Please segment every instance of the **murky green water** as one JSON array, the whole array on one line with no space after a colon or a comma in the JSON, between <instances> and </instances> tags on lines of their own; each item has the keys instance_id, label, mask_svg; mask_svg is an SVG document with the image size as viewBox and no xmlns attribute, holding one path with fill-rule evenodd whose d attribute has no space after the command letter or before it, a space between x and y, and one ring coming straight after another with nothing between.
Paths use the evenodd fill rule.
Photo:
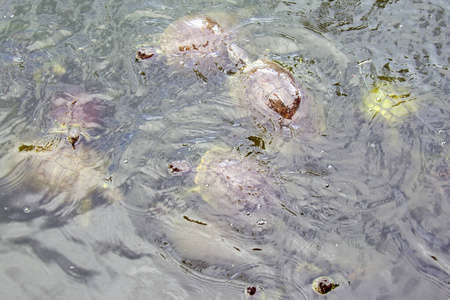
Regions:
<instances>
[{"instance_id":1,"label":"murky green water","mask_svg":"<svg viewBox=\"0 0 450 300\"><path fill-rule=\"evenodd\" d=\"M450 19L448 1L196 1L127 2L123 1L59 1L46 0L2 3L0 12L0 164L0 296L9 299L245 299L245 287L256 286L258 299L321 299L310 287L314 279L324 274L340 285L325 296L330 299L446 299L450 297L450 242L449 95ZM175 20L192 14L207 14L232 31L231 40L247 53L249 61L272 60L289 70L302 86L306 97L324 120L300 129L272 130L248 114L244 103L236 96L238 75L220 74L207 80L198 73L170 67L162 55L149 63L134 59L139 46L157 46L160 34ZM204 201L196 184L196 170L207 150L227 147L237 157L265 176L261 193L269 202L264 214L228 214ZM189 174L169 173L168 164L186 160L193 168ZM66 139L69 133L80 137L73 147Z\"/></svg>"}]
</instances>

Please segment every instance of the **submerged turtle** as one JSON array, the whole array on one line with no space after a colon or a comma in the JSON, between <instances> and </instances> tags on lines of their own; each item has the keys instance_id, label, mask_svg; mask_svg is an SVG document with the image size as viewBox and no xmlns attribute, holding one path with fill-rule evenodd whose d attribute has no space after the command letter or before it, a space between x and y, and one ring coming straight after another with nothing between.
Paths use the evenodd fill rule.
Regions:
<instances>
[{"instance_id":1,"label":"submerged turtle","mask_svg":"<svg viewBox=\"0 0 450 300\"><path fill-rule=\"evenodd\" d=\"M411 95L410 91L405 88L400 87L394 83L378 82L363 99L364 110L370 114L372 120L379 114L385 119L392 122L400 121L401 119L418 110L417 104L413 101L414 99Z\"/></svg>"},{"instance_id":2,"label":"submerged turtle","mask_svg":"<svg viewBox=\"0 0 450 300\"><path fill-rule=\"evenodd\" d=\"M249 156L245 156L227 147L217 146L206 152L203 156L200 163L197 168L195 178L196 189L205 201L211 205L215 210L225 215L238 218L256 216L268 219L270 210L279 199L281 193L276 184L276 179L273 173L268 166L257 160ZM184 161L179 161L169 164L169 171L175 175L183 174L189 172L192 168ZM253 220L256 224L259 220L255 218Z\"/></svg>"},{"instance_id":3,"label":"submerged turtle","mask_svg":"<svg viewBox=\"0 0 450 300\"><path fill-rule=\"evenodd\" d=\"M243 155L237 151L221 146L217 146L206 152L198 165L195 178L196 190L206 202L210 204L219 214L207 214L205 208L188 210L183 209L183 215L170 219L169 230L175 231L167 233L165 241L171 241L168 248L182 266L198 272L215 275L220 266L225 266L226 274L238 274L245 282L260 272L279 270L280 266L278 259L270 260L284 252L305 254L301 245L306 244L302 234L298 235L298 227L291 229L289 219L294 213L288 210L283 203L282 190L277 184L277 179L269 166L250 156ZM268 299L263 289L253 285L245 288L245 299ZM169 172L175 175L183 174L193 169L184 161L176 161L168 165ZM324 293L340 285L324 279L316 284ZM279 246L295 247L295 251L285 250ZM285 257L280 257L282 262L286 262ZM282 290L273 292L286 293ZM290 241L284 244L284 240Z\"/></svg>"},{"instance_id":4,"label":"submerged turtle","mask_svg":"<svg viewBox=\"0 0 450 300\"><path fill-rule=\"evenodd\" d=\"M311 132L319 130L319 125L321 116L321 112L318 108L316 103L306 97L301 86L291 73L273 61L262 60L258 60L245 66L235 80L233 95L246 107L257 126L270 131L285 127L289 127L295 129L300 129L304 132L308 131Z\"/></svg>"},{"instance_id":5,"label":"submerged turtle","mask_svg":"<svg viewBox=\"0 0 450 300\"><path fill-rule=\"evenodd\" d=\"M3 168L1 182L5 190L11 189L13 191L17 186L21 189L40 193L43 192L43 198L37 202L29 203L29 199L23 206L27 207L32 206L38 211L46 211L59 214L64 217L75 214L82 214L81 225L86 226L89 222L89 212L92 206L92 200L90 196L94 191L98 192L102 199L109 202L113 202L121 199L122 195L116 188L110 186L111 182L107 174L108 161L97 154L94 150L90 149L82 143L74 149L71 145L63 141L64 135L60 133L55 135L53 139L43 145L27 144L22 144L1 159ZM14 206L21 205L14 202Z\"/></svg>"},{"instance_id":6,"label":"submerged turtle","mask_svg":"<svg viewBox=\"0 0 450 300\"><path fill-rule=\"evenodd\" d=\"M195 180L198 190L204 200L210 204L218 211L229 215L244 214L252 214L262 210L266 211L270 204L276 201L279 197L276 193L273 179L267 167L261 163L249 157L245 157L226 148L214 148L205 153L197 169Z\"/></svg>"},{"instance_id":7,"label":"submerged turtle","mask_svg":"<svg viewBox=\"0 0 450 300\"><path fill-rule=\"evenodd\" d=\"M152 59L162 53L169 65L182 70L192 71L200 78L205 81L221 73L231 74L237 71L236 63L231 60L228 54L229 40L232 32L224 28L211 17L198 15L200 16L188 16L177 20L164 30L159 40L159 47L151 46L140 48L137 52L137 57L142 60Z\"/></svg>"},{"instance_id":8,"label":"submerged turtle","mask_svg":"<svg viewBox=\"0 0 450 300\"><path fill-rule=\"evenodd\" d=\"M57 129L53 129L48 135L47 141L28 144L21 144L2 158L3 174L2 181L9 182L32 189L46 192L46 198L44 202L48 209L55 210L61 205L67 205L62 202L48 200L55 198L69 199L69 214L73 208L80 208L83 214L91 208L91 201L87 195L99 188L105 189L101 191L106 200L111 201L121 199L121 194L114 188L108 186L111 179L107 179L107 171L108 161L100 156L85 143L80 141L80 134L88 135L81 126L98 126L99 116L104 108L96 96L87 94L75 96L63 93L64 97L58 96L53 99L53 108L51 112L56 123L61 125Z\"/></svg>"},{"instance_id":9,"label":"submerged turtle","mask_svg":"<svg viewBox=\"0 0 450 300\"><path fill-rule=\"evenodd\" d=\"M15 164L19 165L23 163L27 173L29 173L24 176L31 177L26 180L35 187L39 187L48 188L51 194L69 193L73 196L79 192L83 195L97 187L108 187L106 175L107 161L96 155L95 152L82 144L75 149L63 141L64 134L60 133L54 136L54 138L42 146L31 144L21 144L18 148L18 152ZM107 195L108 199L111 196Z\"/></svg>"},{"instance_id":10,"label":"submerged turtle","mask_svg":"<svg viewBox=\"0 0 450 300\"><path fill-rule=\"evenodd\" d=\"M182 210L182 215L176 214L165 221L171 226L164 226L164 235L170 246L163 245L170 252L166 254L176 253L173 258L177 260L177 265L181 265L193 271L212 276L233 276L237 273L247 280L253 275L270 267L263 263L265 257L272 257L276 250L276 245L265 240L272 238L273 233L283 228L283 221L276 212L277 205L281 198L276 183L276 178L267 165L250 156L245 156L237 151L224 146L216 146L204 154L196 170L194 191L199 194L205 202L196 202L198 204ZM173 175L177 176L187 173L192 169L186 161L176 161L168 164L168 171Z\"/></svg>"}]
</instances>

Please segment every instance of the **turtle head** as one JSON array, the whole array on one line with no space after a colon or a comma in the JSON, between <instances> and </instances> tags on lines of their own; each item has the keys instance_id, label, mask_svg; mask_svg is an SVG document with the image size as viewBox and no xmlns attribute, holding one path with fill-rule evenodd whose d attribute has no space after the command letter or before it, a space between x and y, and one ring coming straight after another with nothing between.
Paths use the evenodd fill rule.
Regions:
<instances>
[{"instance_id":1,"label":"turtle head","mask_svg":"<svg viewBox=\"0 0 450 300\"><path fill-rule=\"evenodd\" d=\"M246 66L250 63L250 60L246 52L240 47L234 43L232 43L228 45L227 46L228 55L231 61L235 65L238 70L240 70Z\"/></svg>"},{"instance_id":2,"label":"turtle head","mask_svg":"<svg viewBox=\"0 0 450 300\"><path fill-rule=\"evenodd\" d=\"M189 162L182 160L184 161L175 161L171 162L168 166L168 171L175 176L178 176L188 174L192 171L192 166Z\"/></svg>"},{"instance_id":3,"label":"turtle head","mask_svg":"<svg viewBox=\"0 0 450 300\"><path fill-rule=\"evenodd\" d=\"M312 288L318 293L323 295L329 292L339 286L339 284L333 282L332 279L326 276L322 276L320 277L315 279L312 285Z\"/></svg>"},{"instance_id":4,"label":"turtle head","mask_svg":"<svg viewBox=\"0 0 450 300\"><path fill-rule=\"evenodd\" d=\"M74 127L70 128L67 134L67 140L72 146L74 150L75 148L75 143L79 140L80 136L80 132L78 127Z\"/></svg>"},{"instance_id":5,"label":"turtle head","mask_svg":"<svg viewBox=\"0 0 450 300\"><path fill-rule=\"evenodd\" d=\"M248 300L264 300L268 299L262 288L254 286L247 286L245 289L245 299Z\"/></svg>"},{"instance_id":6,"label":"turtle head","mask_svg":"<svg viewBox=\"0 0 450 300\"><path fill-rule=\"evenodd\" d=\"M83 136L87 141L91 140L91 136L83 127L78 124L73 124L69 125L63 124L58 124L57 126L49 131L49 133L52 133L64 136L65 135L66 135L66 139L69 144L74 148L72 149L76 149L76 145L80 140L81 136Z\"/></svg>"},{"instance_id":7,"label":"turtle head","mask_svg":"<svg viewBox=\"0 0 450 300\"><path fill-rule=\"evenodd\" d=\"M136 60L138 61L149 60L149 59L153 60L157 58L160 54L161 53L161 49L159 47L155 46L145 46L139 48L136 53Z\"/></svg>"}]
</instances>

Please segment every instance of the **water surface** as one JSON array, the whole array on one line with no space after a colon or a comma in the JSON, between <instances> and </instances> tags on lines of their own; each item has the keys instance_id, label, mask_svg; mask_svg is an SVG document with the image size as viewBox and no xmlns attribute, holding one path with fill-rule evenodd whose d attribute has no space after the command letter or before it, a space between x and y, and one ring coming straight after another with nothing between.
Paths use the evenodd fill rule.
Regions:
<instances>
[{"instance_id":1,"label":"water surface","mask_svg":"<svg viewBox=\"0 0 450 300\"><path fill-rule=\"evenodd\" d=\"M245 299L245 287L256 286L269 299L320 299L310 286L321 275L329 276L340 285L326 296L331 299L446 299L450 297L450 239L449 134L450 126L449 77L450 37L448 3L440 0L407 2L393 1L65 1L9 2L1 5L0 49L0 200L1 298L128 299ZM233 41L247 53L250 61L261 59L274 60L292 73L303 87L306 97L320 108L325 123L309 131L272 132L258 126L232 94L235 77L225 74L207 82L194 72L181 72L167 66L162 58L147 65L134 59L139 46L157 45L160 34L175 20L192 14L208 14L233 31ZM207 151L223 145L267 168L267 193L273 201L268 218L257 227L251 216L223 214L203 200L195 186L195 169ZM194 170L180 177L168 172L168 165L175 161L188 161ZM75 149L65 140L70 127L82 131ZM85 112L93 120L77 115L77 109L95 98L96 104ZM65 105L61 116L56 103Z\"/></svg>"}]
</instances>

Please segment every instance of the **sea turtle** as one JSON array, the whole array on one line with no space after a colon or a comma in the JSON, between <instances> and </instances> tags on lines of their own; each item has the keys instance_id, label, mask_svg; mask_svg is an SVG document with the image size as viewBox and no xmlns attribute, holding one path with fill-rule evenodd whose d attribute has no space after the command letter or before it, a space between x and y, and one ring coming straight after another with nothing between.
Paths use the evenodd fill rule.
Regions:
<instances>
[{"instance_id":1,"label":"sea turtle","mask_svg":"<svg viewBox=\"0 0 450 300\"><path fill-rule=\"evenodd\" d=\"M372 121L377 115L381 115L386 120L392 122L397 122L404 118L408 115L418 110L418 106L414 101L414 97L411 97L411 93L408 89L401 87L397 84L392 82L379 82L372 87L372 88L363 99L364 110L369 114Z\"/></svg>"},{"instance_id":2,"label":"sea turtle","mask_svg":"<svg viewBox=\"0 0 450 300\"><path fill-rule=\"evenodd\" d=\"M275 62L261 59L254 62L246 64L234 80L232 91L233 96L238 99L241 105L245 106L257 127L261 127L271 132L278 131L282 128L287 127L294 129L299 129L303 132L314 132L322 129L319 127L323 113L316 103L310 99L306 97L301 86L293 75L287 70ZM241 62L245 62L244 58Z\"/></svg>"},{"instance_id":3,"label":"sea turtle","mask_svg":"<svg viewBox=\"0 0 450 300\"><path fill-rule=\"evenodd\" d=\"M91 209L91 199L87 196L97 188L102 188L101 193L104 199L111 201L121 199L121 193L116 189L110 186L110 180L107 171L108 161L87 145L86 141L80 140L80 134L89 137L83 126L91 127L99 125L99 118L104 108L98 95L91 95L86 93L75 95L63 93L51 99L52 108L50 112L55 122L59 127L52 129L43 140L30 143L21 143L7 153L2 159L2 181L20 183L21 188L45 192L45 198L40 205L41 210L44 205L46 210L53 211L58 211L61 206L69 206L68 210L62 210L63 214L70 213L74 210L84 213ZM57 198L71 201L52 201Z\"/></svg>"},{"instance_id":4,"label":"sea turtle","mask_svg":"<svg viewBox=\"0 0 450 300\"><path fill-rule=\"evenodd\" d=\"M211 17L203 15L195 15L181 18L177 20L168 26L161 35L159 41L159 46L149 46L141 47L137 52L137 58L140 60L146 60L153 59L161 54L167 59L167 64L177 69L182 70L192 71L201 79L205 81L222 73L229 74L237 72L236 63L231 60L228 54L232 32L224 28Z\"/></svg>"}]
</instances>

